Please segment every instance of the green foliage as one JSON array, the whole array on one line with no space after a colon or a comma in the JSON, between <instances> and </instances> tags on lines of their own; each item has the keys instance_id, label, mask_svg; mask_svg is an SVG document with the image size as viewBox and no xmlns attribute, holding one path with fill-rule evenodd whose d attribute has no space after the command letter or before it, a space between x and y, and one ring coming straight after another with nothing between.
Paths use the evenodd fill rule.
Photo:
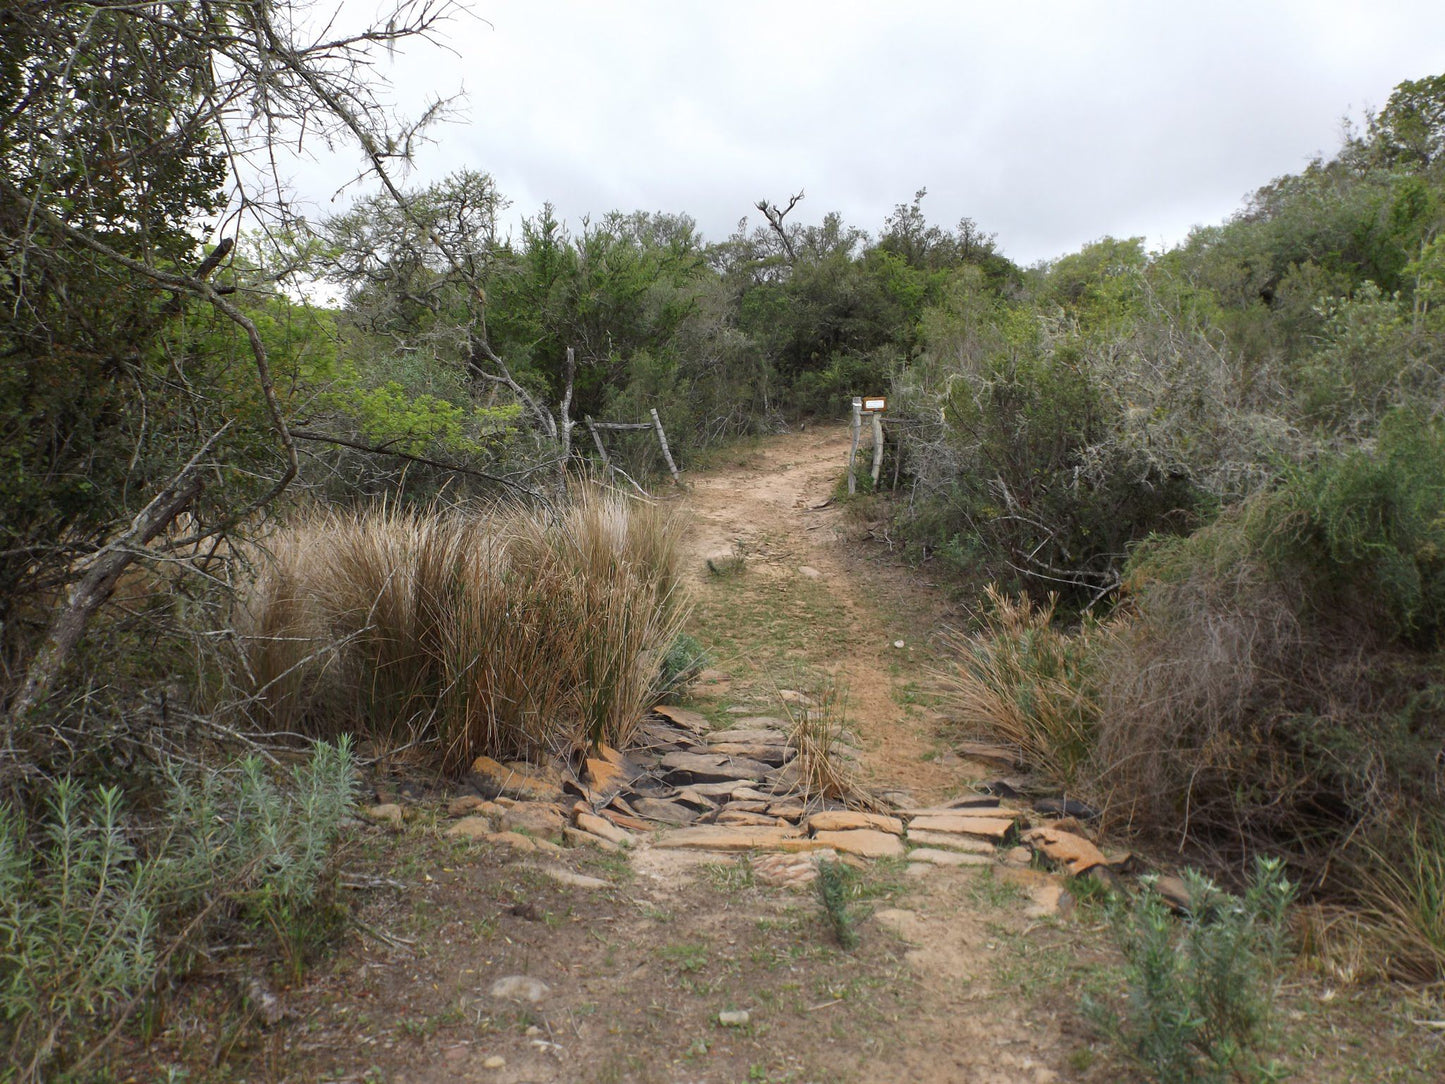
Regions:
<instances>
[{"instance_id":1,"label":"green foliage","mask_svg":"<svg viewBox=\"0 0 1445 1084\"><path fill-rule=\"evenodd\" d=\"M1384 634L1434 646L1445 629L1445 423L1406 412L1393 414L1383 422L1376 445L1325 457L1313 468L1291 472L1277 497L1260 503L1249 525L1265 552L1275 563L1292 563L1306 579L1312 609L1351 608L1357 615L1369 614Z\"/></svg>"},{"instance_id":2,"label":"green foliage","mask_svg":"<svg viewBox=\"0 0 1445 1084\"><path fill-rule=\"evenodd\" d=\"M1130 904L1114 903L1112 913L1113 936L1124 957L1128 1000L1122 1013L1096 1001L1086 1000L1085 1010L1125 1057L1160 1084L1210 1084L1232 1080L1267 1081L1281 1078L1276 1064L1262 1060L1262 1048L1268 1043L1279 970L1285 960L1286 909L1295 892L1278 862L1262 859L1256 864L1255 877L1242 898L1231 896L1194 871L1184 873L1191 900L1190 912L1178 921L1154 892L1140 893Z\"/></svg>"},{"instance_id":3,"label":"green foliage","mask_svg":"<svg viewBox=\"0 0 1445 1084\"><path fill-rule=\"evenodd\" d=\"M1445 482L1445 423L1402 410L1384 418L1374 445L1323 454L1311 464L1286 469L1279 488L1256 496L1189 539L1156 540L1138 549L1130 566L1130 579L1140 591L1152 584L1181 583L1197 570L1223 572L1244 562L1263 566L1274 581L1291 585L1307 619L1328 625L1339 614L1366 621L1383 637L1428 646L1437 644L1445 616Z\"/></svg>"},{"instance_id":4,"label":"green foliage","mask_svg":"<svg viewBox=\"0 0 1445 1084\"><path fill-rule=\"evenodd\" d=\"M158 980L185 958L177 950L197 943L234 915L258 931L271 931L292 973L299 973L317 914L332 908L323 894L328 857L342 818L352 809L355 767L348 741L317 743L309 760L294 767L285 785L277 785L258 758L247 758L230 771L195 773L172 767L170 796L150 844L140 848L117 787L90 789L67 778L54 784L37 825L29 825L10 805L0 805L0 1035L22 1080L37 1079L53 1061L63 1064L83 1051L85 1039L156 992Z\"/></svg>"},{"instance_id":5,"label":"green foliage","mask_svg":"<svg viewBox=\"0 0 1445 1084\"><path fill-rule=\"evenodd\" d=\"M710 660L707 652L696 638L686 633L679 633L662 658L658 694L663 696L683 690L692 681L709 665Z\"/></svg>"}]
</instances>

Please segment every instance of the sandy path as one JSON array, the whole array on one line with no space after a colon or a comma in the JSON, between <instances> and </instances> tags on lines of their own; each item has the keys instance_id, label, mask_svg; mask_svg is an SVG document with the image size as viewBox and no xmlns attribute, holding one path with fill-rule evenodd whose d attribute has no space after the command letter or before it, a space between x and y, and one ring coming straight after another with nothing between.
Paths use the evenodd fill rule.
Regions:
<instances>
[{"instance_id":1,"label":"sandy path","mask_svg":"<svg viewBox=\"0 0 1445 1084\"><path fill-rule=\"evenodd\" d=\"M847 687L849 724L861 744L860 777L876 790L902 789L925 801L959 789L963 764L940 746L941 717L925 705L936 682L929 670L937 658L938 632L961 616L942 594L877 543L858 543L867 526L851 521L843 506L829 502L846 464L850 436L845 426L831 426L768 438L738 463L691 475L684 504L694 518L687 542L695 586L705 607L711 596L735 589L729 582L708 574L706 561L744 553L747 573L785 592L790 584L805 579L826 592L833 605L818 608L825 623L797 631L808 638L807 654ZM779 684L787 682L786 660L756 660Z\"/></svg>"}]
</instances>

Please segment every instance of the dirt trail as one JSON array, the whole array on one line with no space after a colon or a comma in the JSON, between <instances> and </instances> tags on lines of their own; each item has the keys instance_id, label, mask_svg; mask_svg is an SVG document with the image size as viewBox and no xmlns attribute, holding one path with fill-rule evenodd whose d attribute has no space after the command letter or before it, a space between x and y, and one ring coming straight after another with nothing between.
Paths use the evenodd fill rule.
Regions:
<instances>
[{"instance_id":1,"label":"dirt trail","mask_svg":"<svg viewBox=\"0 0 1445 1084\"><path fill-rule=\"evenodd\" d=\"M957 791L968 767L939 743L940 716L931 707L938 632L963 618L917 571L904 567L884 545L858 543L867 523L850 522L845 506L831 500L846 463L850 437L846 427L834 426L768 438L730 464L691 477L683 503L695 519L688 538L695 589L704 613L741 587L733 580L710 573L707 560L717 565L741 555L744 577L758 579L779 598L806 591L816 597L799 614L805 621L784 633L788 643L763 644L743 657L717 660L725 671L743 664L763 687L745 690L766 698L768 681L787 687L800 660L832 675L847 689L849 721L861 744L860 775L875 791L903 790L925 803Z\"/></svg>"},{"instance_id":2,"label":"dirt trail","mask_svg":"<svg viewBox=\"0 0 1445 1084\"><path fill-rule=\"evenodd\" d=\"M897 859L866 862L852 874L859 947L839 948L812 885L798 883L797 857L690 853L657 847L641 832L629 852L522 848L447 838L446 793L413 801L403 824L358 826L344 848L344 881L359 886L355 924L340 948L293 987L274 975L284 1014L262 1031L225 1023L254 1011L234 993L249 977L198 979L160 1043L137 1047L134 1080L162 1078L166 1064L185 1064L201 1082L325 1080L338 1084L447 1084L829 1082L1048 1084L1066 1078L1069 1052L1079 1047L1071 1006L1056 1013L1038 962L1076 959L1077 931L1047 906L1059 891L1046 875L975 856L983 865L934 865ZM905 790L921 803L956 794L970 783L931 702L929 668L939 659L934 635L951 614L944 597L877 543L860 544L867 525L828 501L846 458L847 431L831 428L765 439L692 478L678 502L691 517L688 546L697 603L691 626L729 678L695 685L687 705L724 727L739 714L778 713L780 688L832 677L848 685L859 779L876 790ZM742 566L715 575L705 563L739 553Z\"/></svg>"}]
</instances>

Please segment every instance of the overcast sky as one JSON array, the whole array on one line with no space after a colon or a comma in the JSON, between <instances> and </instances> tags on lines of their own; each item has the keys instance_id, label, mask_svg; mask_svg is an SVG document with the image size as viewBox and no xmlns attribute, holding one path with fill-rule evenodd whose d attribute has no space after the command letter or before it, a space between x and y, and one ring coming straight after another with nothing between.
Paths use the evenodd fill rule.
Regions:
<instances>
[{"instance_id":1,"label":"overcast sky","mask_svg":"<svg viewBox=\"0 0 1445 1084\"><path fill-rule=\"evenodd\" d=\"M1381 107L1397 82L1445 72L1445 1L1408 0L1277 2L1037 2L875 3L730 0L592 3L557 0L473 0L474 16L447 29L451 53L414 43L389 68L400 105L464 90L464 112L421 151L410 183L429 181L466 166L490 172L519 213L531 214L547 199L569 223L615 210L687 212L710 240L723 239L758 200L807 193L794 215L813 223L835 209L850 224L875 232L892 207L925 186L929 221L952 227L965 214L996 235L1005 254L1023 264L1056 257L1104 235L1145 237L1152 248L1180 241L1193 224L1221 222L1256 187L1338 146L1342 118ZM326 201L345 170L332 161L299 168L297 179L326 209L341 209L347 197ZM379 0L343 0L347 15L369 16Z\"/></svg>"}]
</instances>

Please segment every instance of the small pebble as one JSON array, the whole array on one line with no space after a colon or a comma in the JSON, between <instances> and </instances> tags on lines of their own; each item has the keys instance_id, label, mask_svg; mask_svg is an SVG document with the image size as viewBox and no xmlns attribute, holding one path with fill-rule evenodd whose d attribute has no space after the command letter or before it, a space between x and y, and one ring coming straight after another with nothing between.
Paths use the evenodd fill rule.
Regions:
<instances>
[{"instance_id":1,"label":"small pebble","mask_svg":"<svg viewBox=\"0 0 1445 1084\"><path fill-rule=\"evenodd\" d=\"M505 1058L498 1055L494 1055L485 1059L483 1063L483 1068L493 1070L504 1068L506 1064Z\"/></svg>"}]
</instances>

